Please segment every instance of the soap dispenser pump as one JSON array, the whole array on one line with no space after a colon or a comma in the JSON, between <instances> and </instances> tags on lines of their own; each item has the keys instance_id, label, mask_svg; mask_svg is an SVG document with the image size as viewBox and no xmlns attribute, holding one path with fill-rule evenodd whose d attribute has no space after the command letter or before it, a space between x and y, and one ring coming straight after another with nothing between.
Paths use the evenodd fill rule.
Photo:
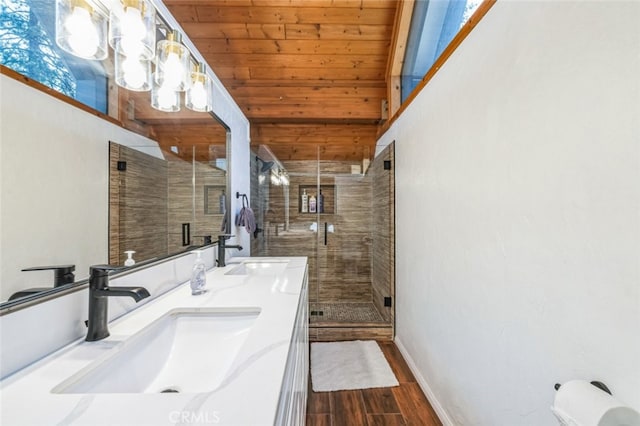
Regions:
<instances>
[{"instance_id":1,"label":"soap dispenser pump","mask_svg":"<svg viewBox=\"0 0 640 426\"><path fill-rule=\"evenodd\" d=\"M127 256L127 258L124 262L124 265L128 267L128 266L132 266L135 265L135 261L133 258L133 254L137 253L136 252L132 250L128 250L124 252Z\"/></svg>"},{"instance_id":2,"label":"soap dispenser pump","mask_svg":"<svg viewBox=\"0 0 640 426\"><path fill-rule=\"evenodd\" d=\"M206 269L205 264L201 256L201 250L195 250L196 257L193 268L190 282L190 286L192 291L192 295L198 295L202 294L206 292L205 288L206 284Z\"/></svg>"}]
</instances>

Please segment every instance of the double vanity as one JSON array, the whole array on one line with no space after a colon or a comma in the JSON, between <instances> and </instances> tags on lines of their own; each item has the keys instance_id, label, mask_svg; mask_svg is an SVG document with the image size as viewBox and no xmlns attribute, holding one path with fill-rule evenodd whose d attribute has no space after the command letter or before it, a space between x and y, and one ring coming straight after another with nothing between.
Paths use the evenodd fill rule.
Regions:
<instances>
[{"instance_id":1,"label":"double vanity","mask_svg":"<svg viewBox=\"0 0 640 426\"><path fill-rule=\"evenodd\" d=\"M2 407L0 423L15 425L59 424L78 425L116 424L121 425L221 424L234 425L269 425L304 424L307 390L308 352L307 270L305 258L234 258L224 267L210 269L207 274L207 292L193 297L188 281L143 304L109 323L109 337L93 342L79 339L11 375L1 382L0 397ZM111 305L118 298L108 298Z\"/></svg>"}]
</instances>

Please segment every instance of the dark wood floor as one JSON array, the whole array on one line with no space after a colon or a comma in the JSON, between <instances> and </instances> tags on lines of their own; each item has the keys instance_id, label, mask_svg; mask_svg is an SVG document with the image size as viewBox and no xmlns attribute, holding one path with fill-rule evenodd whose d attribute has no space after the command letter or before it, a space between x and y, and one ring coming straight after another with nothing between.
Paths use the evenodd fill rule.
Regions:
<instances>
[{"instance_id":1,"label":"dark wood floor","mask_svg":"<svg viewBox=\"0 0 640 426\"><path fill-rule=\"evenodd\" d=\"M378 342L401 386L396 387L316 393L311 391L310 383L307 411L307 426L339 426L343 425L354 426L412 425L421 426L441 426L442 424L420 388L398 349L393 342Z\"/></svg>"}]
</instances>

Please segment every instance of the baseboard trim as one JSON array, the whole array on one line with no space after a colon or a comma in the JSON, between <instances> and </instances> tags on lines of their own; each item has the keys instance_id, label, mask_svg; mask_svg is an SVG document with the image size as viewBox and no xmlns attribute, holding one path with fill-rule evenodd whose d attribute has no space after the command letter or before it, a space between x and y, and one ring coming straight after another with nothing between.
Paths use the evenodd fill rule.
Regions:
<instances>
[{"instance_id":1,"label":"baseboard trim","mask_svg":"<svg viewBox=\"0 0 640 426\"><path fill-rule=\"evenodd\" d=\"M419 385L444 426L454 426L453 422L436 397L431 388L418 369L413 359L398 337L395 337L394 341L406 362L416 379Z\"/></svg>"}]
</instances>

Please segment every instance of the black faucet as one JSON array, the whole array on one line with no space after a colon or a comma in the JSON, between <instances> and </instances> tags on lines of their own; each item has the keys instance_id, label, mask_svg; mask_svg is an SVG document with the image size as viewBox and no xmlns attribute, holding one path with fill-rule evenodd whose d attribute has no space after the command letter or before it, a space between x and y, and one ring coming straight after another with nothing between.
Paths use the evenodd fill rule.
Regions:
<instances>
[{"instance_id":1,"label":"black faucet","mask_svg":"<svg viewBox=\"0 0 640 426\"><path fill-rule=\"evenodd\" d=\"M95 265L90 267L89 294L89 317L87 323L88 331L85 341L95 341L103 339L109 336L108 325L108 297L115 296L127 296L131 297L137 302L151 295L144 287L109 287L108 282L109 272L121 268L108 265Z\"/></svg>"},{"instance_id":2,"label":"black faucet","mask_svg":"<svg viewBox=\"0 0 640 426\"><path fill-rule=\"evenodd\" d=\"M74 275L75 265L55 265L53 266L39 266L22 269L22 271L31 271L54 270L54 287L59 287L68 284L74 283L75 276ZM42 287L38 287L34 288L30 288L16 292L10 296L8 300L10 301L27 296L50 290L52 288Z\"/></svg>"},{"instance_id":3,"label":"black faucet","mask_svg":"<svg viewBox=\"0 0 640 426\"><path fill-rule=\"evenodd\" d=\"M228 248L234 248L240 250L244 249L239 245L226 245L226 240L227 240L235 235L224 234L218 236L218 267L222 267L226 266L225 259L225 250Z\"/></svg>"},{"instance_id":4,"label":"black faucet","mask_svg":"<svg viewBox=\"0 0 640 426\"><path fill-rule=\"evenodd\" d=\"M30 267L21 270L24 271L31 271L54 270L54 287L58 287L67 284L73 283L75 278L73 271L75 270L75 265L55 265L51 266L44 266Z\"/></svg>"}]
</instances>

